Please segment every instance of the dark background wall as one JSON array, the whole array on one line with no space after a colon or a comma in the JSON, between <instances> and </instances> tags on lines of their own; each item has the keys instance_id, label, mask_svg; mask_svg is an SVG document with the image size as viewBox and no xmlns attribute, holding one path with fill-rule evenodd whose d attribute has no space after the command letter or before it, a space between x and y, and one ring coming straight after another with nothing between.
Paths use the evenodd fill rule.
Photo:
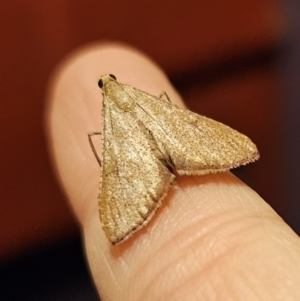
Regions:
<instances>
[{"instance_id":1,"label":"dark background wall","mask_svg":"<svg viewBox=\"0 0 300 301\"><path fill-rule=\"evenodd\" d=\"M296 0L289 0L285 2L284 13L286 18L287 30L282 41L282 47L283 51L278 61L278 68L282 89L282 97L281 101L283 110L285 135L282 142L285 146L284 149L285 161L288 171L285 175L287 182L284 198L288 200L289 204L286 211L286 219L290 226L299 234L300 232L300 203L299 199L300 195L300 159L299 161L300 148L300 63L300 2Z\"/></svg>"},{"instance_id":2,"label":"dark background wall","mask_svg":"<svg viewBox=\"0 0 300 301\"><path fill-rule=\"evenodd\" d=\"M117 40L132 44L145 52L161 65L183 96L191 109L226 123L251 137L257 144L261 153L261 159L255 164L240 169L235 172L262 196L295 229L300 232L298 195L299 187L297 178L299 174L299 95L300 64L299 57L299 22L296 15L300 10L297 1L254 0L250 1L231 0L201 1L195 0L177 1L101 1L97 0L79 1L62 0L42 1L0 1L0 170L0 246L1 282L5 287L0 289L0 300L60 300L67 296L71 300L97 300L85 267L81 251L78 229L52 171L47 151L43 117L47 82L55 66L71 51L84 44L109 39Z\"/></svg>"}]
</instances>

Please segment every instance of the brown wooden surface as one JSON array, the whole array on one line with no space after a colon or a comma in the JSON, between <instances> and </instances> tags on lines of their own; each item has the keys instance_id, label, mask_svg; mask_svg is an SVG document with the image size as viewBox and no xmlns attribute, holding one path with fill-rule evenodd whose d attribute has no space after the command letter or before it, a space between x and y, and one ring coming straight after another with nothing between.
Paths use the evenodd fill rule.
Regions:
<instances>
[{"instance_id":1,"label":"brown wooden surface","mask_svg":"<svg viewBox=\"0 0 300 301\"><path fill-rule=\"evenodd\" d=\"M279 126L280 112L276 109L278 104L276 75L267 57L275 49L283 31L280 8L276 1L266 0L243 1L233 0L199 1L195 0L177 1L105 1L93 0L83 1L15 1L0 0L0 67L1 81L0 90L1 112L0 126L1 136L0 160L1 168L0 197L0 254L4 259L41 244L46 244L66 237L77 231L73 218L52 171L46 149L46 140L43 129L43 116L45 88L52 69L70 51L81 44L107 39L115 39L132 44L152 56L166 71L182 91L190 107L199 112L225 122L248 134L257 143L262 154L262 161L242 171L252 185L279 211L284 212L280 197L280 153L272 151L280 144L280 137L274 135ZM257 62L250 68L244 61L262 56L262 60ZM192 75L193 81L185 80Z\"/></svg>"}]
</instances>

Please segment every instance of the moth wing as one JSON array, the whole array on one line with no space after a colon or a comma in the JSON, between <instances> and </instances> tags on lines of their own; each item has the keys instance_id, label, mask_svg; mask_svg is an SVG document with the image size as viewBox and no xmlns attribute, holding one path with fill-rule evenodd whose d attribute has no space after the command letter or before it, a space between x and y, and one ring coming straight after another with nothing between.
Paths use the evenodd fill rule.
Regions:
<instances>
[{"instance_id":1,"label":"moth wing","mask_svg":"<svg viewBox=\"0 0 300 301\"><path fill-rule=\"evenodd\" d=\"M233 129L223 124L172 104L167 101L149 94L133 87L127 85L123 85L124 90L136 100L136 108L137 116L145 125L152 134L161 151L166 153L179 174L196 175L228 170L249 163L258 159L259 155L258 151L255 145L249 138Z\"/></svg>"},{"instance_id":2,"label":"moth wing","mask_svg":"<svg viewBox=\"0 0 300 301\"><path fill-rule=\"evenodd\" d=\"M160 205L161 201L166 195L169 188L170 184L174 179L174 175L165 167L155 155L156 148L155 141L151 141L151 137L147 137L147 131L143 125L137 118L134 112L128 112L122 111L106 96L104 96L103 117L103 145L99 205L100 217L104 231L109 240L114 244L122 240L139 228L146 224Z\"/></svg>"}]
</instances>

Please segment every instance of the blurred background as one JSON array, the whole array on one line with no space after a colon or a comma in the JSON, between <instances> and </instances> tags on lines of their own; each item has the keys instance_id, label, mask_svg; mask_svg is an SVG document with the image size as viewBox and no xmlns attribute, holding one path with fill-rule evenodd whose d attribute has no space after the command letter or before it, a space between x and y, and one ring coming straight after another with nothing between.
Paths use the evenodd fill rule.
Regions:
<instances>
[{"instance_id":1,"label":"blurred background","mask_svg":"<svg viewBox=\"0 0 300 301\"><path fill-rule=\"evenodd\" d=\"M300 83L300 2L296 0L277 1L273 0L217 0L213 1L193 0L178 1L92 0L0 1L0 190L0 300L99 300L86 266L78 228L52 170L47 150L43 119L47 82L55 66L72 50L87 43L110 39L126 42L144 51L161 65L192 110L223 122L249 136L257 144L262 157L257 163L235 170L236 174L263 197L285 220L296 232L300 233L299 173L300 135Z\"/></svg>"}]
</instances>

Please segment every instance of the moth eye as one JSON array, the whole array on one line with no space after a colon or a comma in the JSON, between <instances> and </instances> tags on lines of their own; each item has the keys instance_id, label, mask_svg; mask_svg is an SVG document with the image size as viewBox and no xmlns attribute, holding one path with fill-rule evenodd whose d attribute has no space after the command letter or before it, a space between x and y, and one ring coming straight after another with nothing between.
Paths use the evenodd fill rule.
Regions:
<instances>
[{"instance_id":1,"label":"moth eye","mask_svg":"<svg viewBox=\"0 0 300 301\"><path fill-rule=\"evenodd\" d=\"M115 80L117 80L116 76L112 74L109 74L109 76L113 78Z\"/></svg>"},{"instance_id":2,"label":"moth eye","mask_svg":"<svg viewBox=\"0 0 300 301\"><path fill-rule=\"evenodd\" d=\"M103 82L101 78L98 82L98 86L101 88L103 88Z\"/></svg>"}]
</instances>

